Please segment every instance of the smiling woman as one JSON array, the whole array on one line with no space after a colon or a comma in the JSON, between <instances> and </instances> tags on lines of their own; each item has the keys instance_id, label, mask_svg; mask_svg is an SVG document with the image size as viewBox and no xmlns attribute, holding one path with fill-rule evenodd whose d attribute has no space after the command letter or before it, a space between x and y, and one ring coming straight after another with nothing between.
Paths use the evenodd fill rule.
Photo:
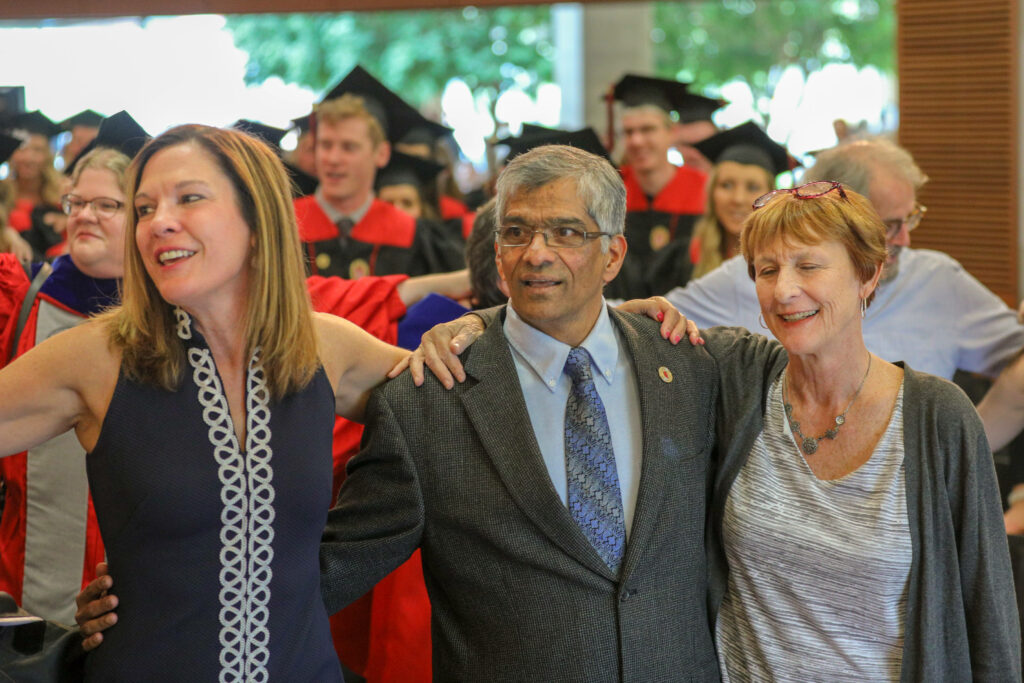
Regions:
<instances>
[{"instance_id":1,"label":"smiling woman","mask_svg":"<svg viewBox=\"0 0 1024 683\"><path fill-rule=\"evenodd\" d=\"M770 344L744 333L727 343L710 334L707 347L725 368L740 353L748 376L739 395L723 380L719 470L712 512L715 628L723 680L805 680L809 679L922 680L969 680L972 670L1019 671L1019 637L998 490L984 432L969 400L951 383L875 357L864 345L861 324L886 260L885 227L866 198L834 182L816 182L799 188L775 191L756 200L741 237L741 249L756 287L763 320L788 353L772 356ZM939 654L927 645L938 641L955 644ZM976 548L969 558L955 549ZM812 655L806 659L791 656L796 650Z\"/></svg>"},{"instance_id":2,"label":"smiling woman","mask_svg":"<svg viewBox=\"0 0 1024 683\"><path fill-rule=\"evenodd\" d=\"M120 278L123 273L125 213L125 197L122 187L123 177L129 163L129 158L116 149L102 148L89 153L78 162L72 175L72 191L62 198L62 207L68 216L67 229L69 253L76 266L86 274L95 278Z\"/></svg>"},{"instance_id":3,"label":"smiling woman","mask_svg":"<svg viewBox=\"0 0 1024 683\"><path fill-rule=\"evenodd\" d=\"M718 133L697 144L696 149L714 164L708 179L707 208L695 225L693 238L689 246L690 260L694 263L693 277L698 278L712 271L739 251L740 234L745 220L750 214L754 200L775 187L775 177L790 167L790 157L785 148L773 140L756 123L748 122L735 128Z\"/></svg>"},{"instance_id":4,"label":"smiling woman","mask_svg":"<svg viewBox=\"0 0 1024 683\"><path fill-rule=\"evenodd\" d=\"M266 146L239 132L185 125L150 141L129 168L127 241L123 305L36 347L0 372L0 454L14 453L73 427L86 453L89 483L121 605L118 622L87 662L88 675L104 678L157 678L167 673L236 680L291 679L340 680L339 664L330 640L315 557L331 494L331 436L335 414L360 419L368 393L403 354L342 320L310 311L287 176L279 160ZM84 247L89 216L114 208L98 199L121 200L98 185L68 200L81 220Z\"/></svg>"}]
</instances>

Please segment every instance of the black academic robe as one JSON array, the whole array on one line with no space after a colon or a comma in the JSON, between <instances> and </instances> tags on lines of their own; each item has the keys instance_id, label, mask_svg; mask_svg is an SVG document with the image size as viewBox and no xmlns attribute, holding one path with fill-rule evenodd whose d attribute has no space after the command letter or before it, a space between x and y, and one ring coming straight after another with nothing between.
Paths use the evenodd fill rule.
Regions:
<instances>
[{"instance_id":1,"label":"black academic robe","mask_svg":"<svg viewBox=\"0 0 1024 683\"><path fill-rule=\"evenodd\" d=\"M341 237L337 227L318 204L314 195L294 200L300 234L308 259L307 268L312 275L337 276L354 279L368 275L406 274L412 276L456 270L465 266L460 247L444 234L443 228L429 221L415 219L388 203L375 199L364 217L354 226L347 237Z\"/></svg>"},{"instance_id":2,"label":"black academic robe","mask_svg":"<svg viewBox=\"0 0 1024 683\"><path fill-rule=\"evenodd\" d=\"M643 192L630 167L626 166L621 171L627 192L626 236L628 245L627 255L619 276L606 287L605 297L629 299L663 294L674 287L682 285L689 279L693 266L689 258L688 248L695 222L705 209L706 174L691 168L679 167L671 180L655 197L649 198Z\"/></svg>"}]
</instances>

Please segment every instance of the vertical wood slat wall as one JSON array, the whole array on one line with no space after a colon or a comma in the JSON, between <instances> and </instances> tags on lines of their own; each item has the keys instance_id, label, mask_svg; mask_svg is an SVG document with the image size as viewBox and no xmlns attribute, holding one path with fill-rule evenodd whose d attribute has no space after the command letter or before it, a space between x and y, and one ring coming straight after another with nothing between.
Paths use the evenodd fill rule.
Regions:
<instances>
[{"instance_id":1,"label":"vertical wood slat wall","mask_svg":"<svg viewBox=\"0 0 1024 683\"><path fill-rule=\"evenodd\" d=\"M1016 309L1018 290L1018 57L1018 0L896 0L900 122L899 143L911 152L930 180L918 197L929 209L927 217L913 234L913 246L945 251L959 261L976 277Z\"/></svg>"}]
</instances>

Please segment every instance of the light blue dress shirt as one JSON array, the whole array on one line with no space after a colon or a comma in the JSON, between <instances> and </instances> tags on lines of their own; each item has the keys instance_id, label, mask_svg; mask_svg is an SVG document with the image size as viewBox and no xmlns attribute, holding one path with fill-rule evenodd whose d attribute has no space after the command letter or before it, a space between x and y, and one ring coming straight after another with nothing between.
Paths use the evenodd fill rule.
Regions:
<instances>
[{"instance_id":1,"label":"light blue dress shirt","mask_svg":"<svg viewBox=\"0 0 1024 683\"><path fill-rule=\"evenodd\" d=\"M516 314L510 302L503 329L509 342L533 430L555 491L565 505L567 500L567 481L564 441L565 408L571 388L571 380L563 371L571 347L532 327ZM607 415L622 497L627 538L630 533L641 472L643 440L638 388L633 361L604 305L594 327L581 345L591 357L595 385Z\"/></svg>"}]
</instances>

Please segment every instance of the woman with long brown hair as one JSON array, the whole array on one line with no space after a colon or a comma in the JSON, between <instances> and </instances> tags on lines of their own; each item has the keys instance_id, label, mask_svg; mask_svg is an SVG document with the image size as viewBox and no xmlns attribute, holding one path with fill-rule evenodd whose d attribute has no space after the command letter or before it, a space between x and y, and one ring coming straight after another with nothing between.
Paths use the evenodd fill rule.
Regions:
<instances>
[{"instance_id":1,"label":"woman with long brown hair","mask_svg":"<svg viewBox=\"0 0 1024 683\"><path fill-rule=\"evenodd\" d=\"M87 663L87 674L116 679L202 678L340 680L320 591L317 550L331 495L331 435L335 413L359 420L369 392L404 353L367 335L349 322L311 311L286 172L270 148L239 132L185 125L164 133L144 147L129 169L127 226L122 306L38 345L0 373L0 453L16 453L73 427L87 457L90 484L113 578L117 581L121 627L112 629Z\"/></svg>"}]
</instances>

